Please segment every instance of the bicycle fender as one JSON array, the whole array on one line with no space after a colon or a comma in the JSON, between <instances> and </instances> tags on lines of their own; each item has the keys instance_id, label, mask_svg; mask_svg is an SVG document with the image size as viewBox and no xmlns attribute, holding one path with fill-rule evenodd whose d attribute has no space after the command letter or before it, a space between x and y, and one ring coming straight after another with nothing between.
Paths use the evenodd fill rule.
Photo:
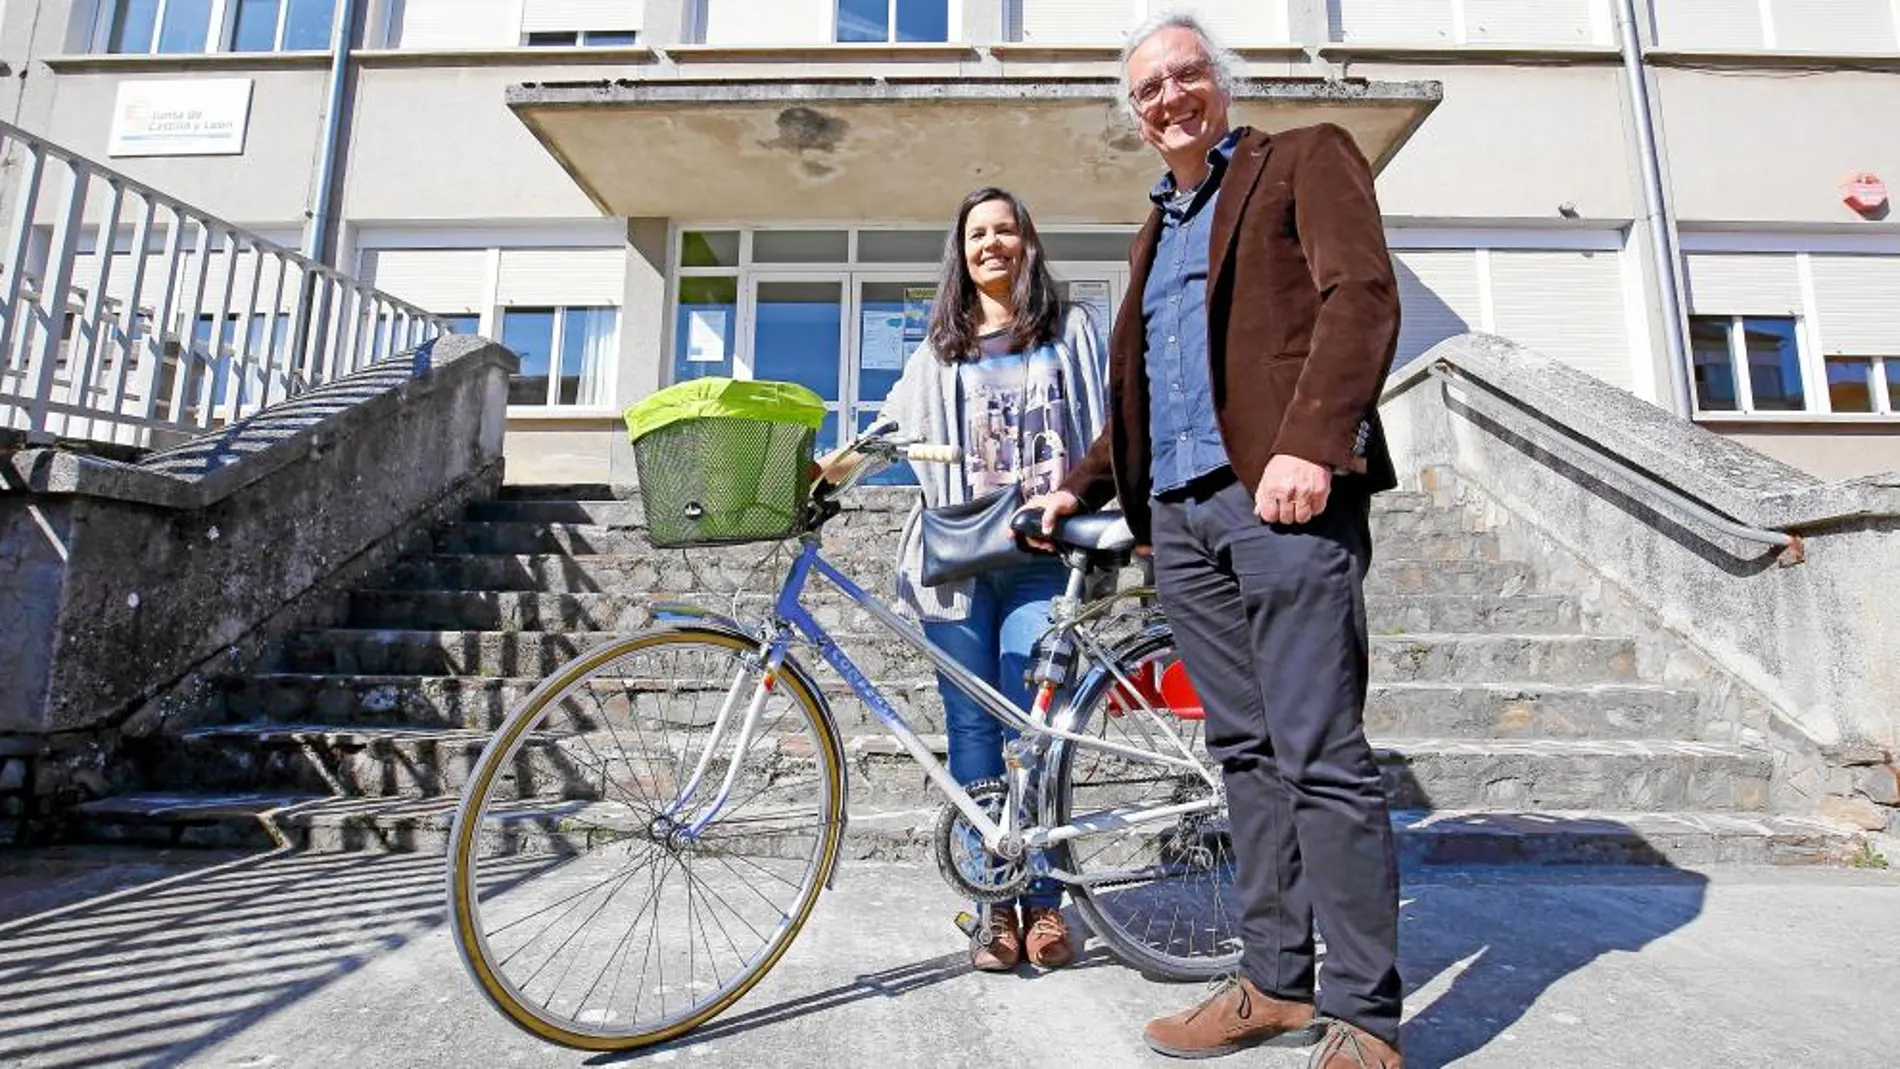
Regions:
<instances>
[{"instance_id":1,"label":"bicycle fender","mask_svg":"<svg viewBox=\"0 0 1900 1069\"><path fill-rule=\"evenodd\" d=\"M656 621L666 625L690 627L708 627L757 641L762 641L764 636L757 626L748 626L734 618L693 604L681 602L659 602L651 605L650 609Z\"/></svg>"}]
</instances>

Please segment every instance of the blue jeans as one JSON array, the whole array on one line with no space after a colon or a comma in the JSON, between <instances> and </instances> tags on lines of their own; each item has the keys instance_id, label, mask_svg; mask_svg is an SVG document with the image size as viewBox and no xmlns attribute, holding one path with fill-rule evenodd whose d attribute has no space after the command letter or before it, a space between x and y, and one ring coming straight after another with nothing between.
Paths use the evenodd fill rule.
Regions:
<instances>
[{"instance_id":1,"label":"blue jeans","mask_svg":"<svg viewBox=\"0 0 1900 1069\"><path fill-rule=\"evenodd\" d=\"M1069 572L1058 561L1050 558L979 576L974 582L969 616L961 621L924 621L925 637L1021 709L1028 710L1034 694L1024 679L1035 641L1047 627L1050 602L1065 589ZM953 686L940 673L939 688L944 702L949 771L959 784L1004 776L1003 742L1016 734L991 717L976 701ZM1062 884L1040 876L1032 880L1020 902L1025 907L1054 907L1060 905Z\"/></svg>"}]
</instances>

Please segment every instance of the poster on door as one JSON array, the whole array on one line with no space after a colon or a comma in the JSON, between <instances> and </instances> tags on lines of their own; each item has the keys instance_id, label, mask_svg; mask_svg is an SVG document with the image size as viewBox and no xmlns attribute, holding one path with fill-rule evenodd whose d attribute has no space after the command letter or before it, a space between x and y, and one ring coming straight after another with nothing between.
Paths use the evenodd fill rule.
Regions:
<instances>
[{"instance_id":1,"label":"poster on door","mask_svg":"<svg viewBox=\"0 0 1900 1069\"><path fill-rule=\"evenodd\" d=\"M1092 323L1098 335L1098 342L1104 343L1112 320L1111 289L1109 282L1098 280L1073 281L1069 285L1069 300L1087 309Z\"/></svg>"},{"instance_id":2,"label":"poster on door","mask_svg":"<svg viewBox=\"0 0 1900 1069\"><path fill-rule=\"evenodd\" d=\"M864 310L861 314L860 339L860 366L863 370L900 371L904 366L910 346L906 344L906 315L901 311L886 310L882 311Z\"/></svg>"},{"instance_id":3,"label":"poster on door","mask_svg":"<svg viewBox=\"0 0 1900 1069\"><path fill-rule=\"evenodd\" d=\"M929 317L936 294L935 286L905 287L904 292L904 308L903 339L907 348L922 343L928 332Z\"/></svg>"}]
</instances>

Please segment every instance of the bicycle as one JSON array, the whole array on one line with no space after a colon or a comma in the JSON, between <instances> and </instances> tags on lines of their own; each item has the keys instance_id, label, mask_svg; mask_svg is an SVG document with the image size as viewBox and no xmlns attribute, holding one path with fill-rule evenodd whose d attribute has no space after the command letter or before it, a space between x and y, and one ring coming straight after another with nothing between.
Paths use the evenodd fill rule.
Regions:
<instances>
[{"instance_id":1,"label":"bicycle","mask_svg":"<svg viewBox=\"0 0 1900 1069\"><path fill-rule=\"evenodd\" d=\"M822 532L852 488L897 461L959 463L955 449L907 442L879 425L851 445L860 461L835 487L819 484L795 527L799 545L767 618L750 624L691 605L654 605L655 628L589 649L542 681L509 715L472 769L452 829L448 880L452 929L463 960L486 997L518 1027L560 1044L587 1049L635 1049L679 1037L715 1018L760 981L788 949L834 876L847 824L846 750L819 681L789 650L795 640L817 651L946 797L932 835L939 871L957 892L983 904L1014 899L1037 874L1065 883L1087 927L1127 964L1159 977L1191 981L1233 971L1240 953L1239 924L1229 894L1234 868L1220 774L1205 754L1197 709L1164 700L1184 683L1166 622L1145 608L1125 636L1111 635L1117 605L1153 605L1146 587L1083 601L1092 576L1129 561L1134 537L1113 512L1068 517L1053 540L1070 576L1032 660L1033 708L1020 710L929 643L919 630L824 560ZM959 786L923 740L800 601L812 574L820 575L1018 734L1006 747L1006 778ZM975 937L988 925L965 913L956 922Z\"/></svg>"}]
</instances>

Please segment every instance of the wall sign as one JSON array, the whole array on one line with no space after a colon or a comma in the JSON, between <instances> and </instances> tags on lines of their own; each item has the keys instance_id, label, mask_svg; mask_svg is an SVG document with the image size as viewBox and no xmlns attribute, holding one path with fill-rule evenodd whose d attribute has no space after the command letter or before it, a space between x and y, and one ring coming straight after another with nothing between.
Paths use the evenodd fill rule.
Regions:
<instances>
[{"instance_id":1,"label":"wall sign","mask_svg":"<svg viewBox=\"0 0 1900 1069\"><path fill-rule=\"evenodd\" d=\"M252 89L251 79L193 79L185 80L129 81L119 83L107 153L114 157L147 156L241 155L244 151Z\"/></svg>"}]
</instances>

